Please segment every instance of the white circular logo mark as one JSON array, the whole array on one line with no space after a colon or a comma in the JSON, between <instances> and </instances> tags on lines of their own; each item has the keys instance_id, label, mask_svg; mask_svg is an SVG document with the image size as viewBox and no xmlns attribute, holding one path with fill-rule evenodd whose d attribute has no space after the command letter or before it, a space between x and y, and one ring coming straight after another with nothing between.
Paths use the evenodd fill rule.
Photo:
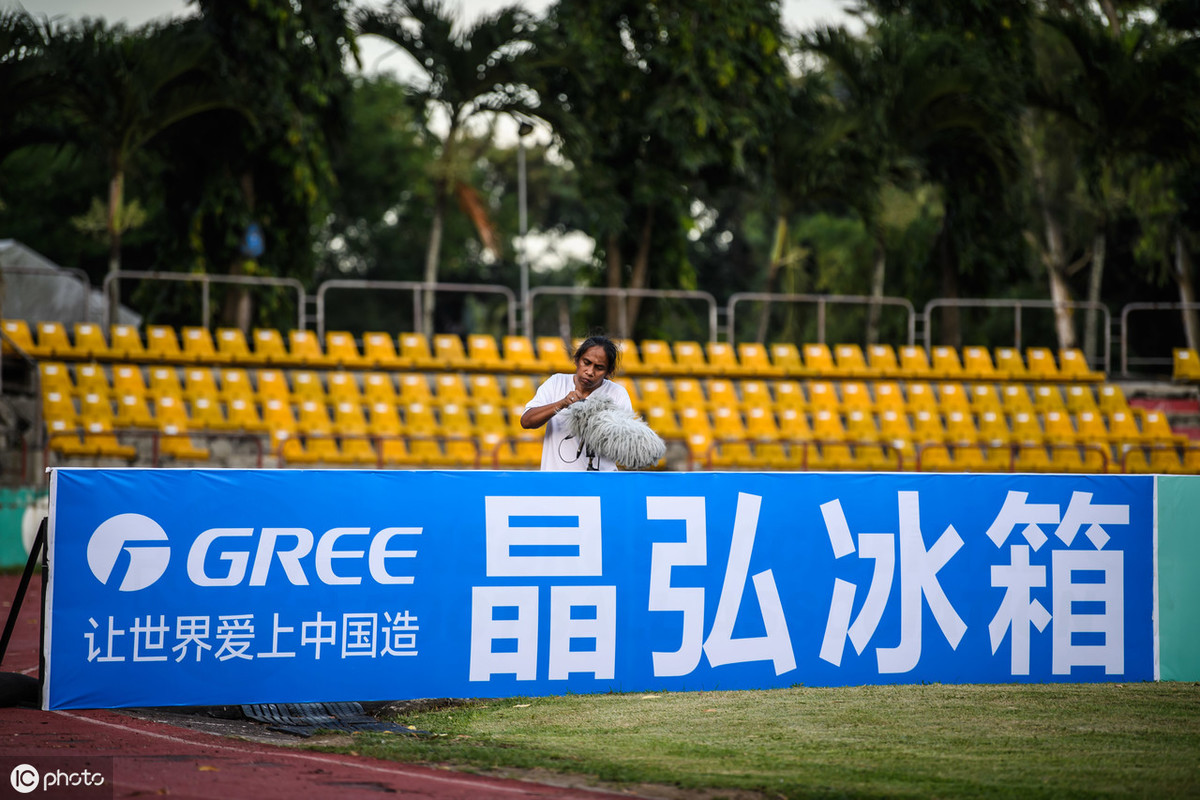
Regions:
<instances>
[{"instance_id":1,"label":"white circular logo mark","mask_svg":"<svg viewBox=\"0 0 1200 800\"><path fill-rule=\"evenodd\" d=\"M107 585L122 552L128 552L130 561L118 591L129 592L144 589L158 580L166 570L170 556L167 533L154 520L139 514L128 513L115 516L102 523L92 535L87 548L87 558L88 564L95 577L103 584ZM138 546L139 542L159 542L164 543Z\"/></svg>"},{"instance_id":2,"label":"white circular logo mark","mask_svg":"<svg viewBox=\"0 0 1200 800\"><path fill-rule=\"evenodd\" d=\"M27 764L20 764L13 768L10 777L10 781L14 790L20 793L25 794L32 792L37 788L40 781L40 776L38 770L32 766Z\"/></svg>"}]
</instances>

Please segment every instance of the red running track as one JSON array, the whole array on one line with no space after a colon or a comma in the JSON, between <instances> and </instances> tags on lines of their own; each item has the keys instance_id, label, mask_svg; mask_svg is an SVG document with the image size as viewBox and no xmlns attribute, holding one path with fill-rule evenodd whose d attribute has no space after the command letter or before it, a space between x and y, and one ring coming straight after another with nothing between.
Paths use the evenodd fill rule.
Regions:
<instances>
[{"instance_id":1,"label":"red running track","mask_svg":"<svg viewBox=\"0 0 1200 800\"><path fill-rule=\"evenodd\" d=\"M455 800L462 798L581 798L630 797L588 790L477 776L362 757L315 753L188 729L105 710L46 711L25 707L0 707L0 797L138 797L165 795L178 798L280 800L377 797L382 793L404 797ZM20 796L9 787L12 769L35 757L42 766L67 755L66 770L81 770L82 756L96 758L96 766L109 782L104 791L82 788L73 793L39 791ZM0 671L36 676L38 669L40 582L35 576ZM0 622L7 619L19 581L18 575L0 575Z\"/></svg>"}]
</instances>

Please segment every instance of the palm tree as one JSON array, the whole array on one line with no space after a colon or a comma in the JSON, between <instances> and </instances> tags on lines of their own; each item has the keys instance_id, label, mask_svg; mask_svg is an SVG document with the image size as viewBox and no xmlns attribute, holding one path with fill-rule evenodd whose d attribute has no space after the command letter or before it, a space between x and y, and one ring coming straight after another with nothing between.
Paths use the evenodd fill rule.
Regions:
<instances>
[{"instance_id":1,"label":"palm tree","mask_svg":"<svg viewBox=\"0 0 1200 800\"><path fill-rule=\"evenodd\" d=\"M86 20L77 27L59 30L47 44L47 56L54 71L54 91L74 142L84 151L96 152L107 164L109 179L103 226L109 245L109 273L120 271L121 236L128 226L129 206L126 201L125 180L131 161L147 143L170 126L200 113L233 106L204 73L210 48L190 25L177 23L151 24L130 33L121 26L107 27L102 20Z\"/></svg>"},{"instance_id":2,"label":"palm tree","mask_svg":"<svg viewBox=\"0 0 1200 800\"><path fill-rule=\"evenodd\" d=\"M465 177L465 167L483 153L466 152L469 126L476 118L504 113L534 114L534 99L525 82L520 55L527 49L531 18L516 5L479 18L472 26L457 27L454 15L441 0L393 0L384 10L360 9L353 18L359 35L376 35L392 41L410 55L426 73L426 83L409 87L427 114L426 128L433 137L441 138L441 150L433 167L434 209L424 268L424 281L431 285L437 282L445 216L451 195L472 196ZM423 331L428 338L433 334L434 291L426 291L423 296ZM436 133L444 125L444 134Z\"/></svg>"},{"instance_id":3,"label":"palm tree","mask_svg":"<svg viewBox=\"0 0 1200 800\"><path fill-rule=\"evenodd\" d=\"M865 38L854 38L844 29L822 29L806 38L807 48L823 57L840 111L854 133L856 144L843 164L850 167L852 180L842 180L843 201L859 213L875 241L870 296L882 298L886 268L886 241L889 197L895 197L895 189L931 197L938 193L926 191L938 180L934 166L949 153L965 154L992 175L1002 179L1012 158L1002 134L992 123L989 111L981 106L978 75L958 60L957 45L950 36L916 30L904 20L886 19ZM878 305L871 308L868 343L875 339L879 316Z\"/></svg>"}]
</instances>

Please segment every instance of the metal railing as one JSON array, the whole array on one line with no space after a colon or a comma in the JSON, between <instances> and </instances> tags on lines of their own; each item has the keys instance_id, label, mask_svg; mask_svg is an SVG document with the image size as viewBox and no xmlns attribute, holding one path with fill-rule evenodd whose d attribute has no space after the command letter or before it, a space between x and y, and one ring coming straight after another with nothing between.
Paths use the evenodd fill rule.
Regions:
<instances>
[{"instance_id":1,"label":"metal railing","mask_svg":"<svg viewBox=\"0 0 1200 800\"><path fill-rule=\"evenodd\" d=\"M707 309L708 341L718 341L718 325L717 304L714 296L707 292L687 290L665 290L617 288L568 287L538 287L529 292L528 306L521 311L525 324L524 335L533 337L532 310L535 298L546 295L553 295L577 297L590 296L617 297L623 301L619 303L616 336L627 339L629 334L628 305L627 300L632 297L644 298L698 300L705 302Z\"/></svg>"},{"instance_id":2,"label":"metal railing","mask_svg":"<svg viewBox=\"0 0 1200 800\"><path fill-rule=\"evenodd\" d=\"M1200 310L1200 302L1185 303L1181 302L1136 302L1126 304L1122 307L1120 319L1121 331L1120 366L1122 376L1131 377L1130 365L1134 364L1146 366L1153 366L1172 365L1172 354L1168 354L1165 358L1160 357L1156 358L1145 357L1141 358L1131 358L1129 354L1130 328L1130 317L1135 313L1150 311L1183 310Z\"/></svg>"},{"instance_id":3,"label":"metal railing","mask_svg":"<svg viewBox=\"0 0 1200 800\"><path fill-rule=\"evenodd\" d=\"M202 287L201 315L203 327L208 327L211 319L211 285L215 283L245 286L281 286L293 288L297 293L297 328L304 329L304 313L306 302L306 292L302 282L293 278L280 278L256 276L214 275L203 273L183 273L152 271L118 270L107 275L103 282L103 292L106 297L116 296L119 289L119 281L125 278L174 282L201 283ZM113 320L113 310L111 302L106 308L105 327L111 327Z\"/></svg>"},{"instance_id":4,"label":"metal railing","mask_svg":"<svg viewBox=\"0 0 1200 800\"><path fill-rule=\"evenodd\" d=\"M927 350L933 345L933 310L940 308L1008 308L1014 310L1013 347L1019 350L1023 347L1023 313L1026 309L1053 310L1058 308L1075 309L1093 309L1102 313L1104 338L1101 362L1104 372L1109 372L1111 357L1111 315L1106 305L1092 301L1074 301L1059 303L1049 300L1015 299L982 299L936 298L925 304L922 315L924 330L924 344Z\"/></svg>"},{"instance_id":5,"label":"metal railing","mask_svg":"<svg viewBox=\"0 0 1200 800\"><path fill-rule=\"evenodd\" d=\"M916 326L916 316L914 306L908 299L893 297L876 297L857 295L834 295L788 294L743 292L731 295L726 307L726 316L730 342L735 344L736 332L736 306L740 303L751 301L762 302L768 306L775 303L795 303L816 305L817 311L816 325L818 342L826 343L827 305L857 305L869 307L880 307L885 306L900 307L906 311L906 320L907 344L915 344Z\"/></svg>"},{"instance_id":6,"label":"metal railing","mask_svg":"<svg viewBox=\"0 0 1200 800\"><path fill-rule=\"evenodd\" d=\"M473 294L499 294L506 300L505 307L507 330L510 335L516 332L516 297L513 291L506 286L487 284L433 283L410 281L378 281L347 279L334 279L322 283L317 289L317 336L323 339L325 330L325 297L330 290L341 289L403 291L412 291L414 330L424 330L423 296L425 292L455 292Z\"/></svg>"}]
</instances>

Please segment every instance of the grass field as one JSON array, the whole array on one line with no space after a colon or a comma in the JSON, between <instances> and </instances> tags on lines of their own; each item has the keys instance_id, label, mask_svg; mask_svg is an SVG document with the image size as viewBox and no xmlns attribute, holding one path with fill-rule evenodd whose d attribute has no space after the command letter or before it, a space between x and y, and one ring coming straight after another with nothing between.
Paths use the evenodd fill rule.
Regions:
<instances>
[{"instance_id":1,"label":"grass field","mask_svg":"<svg viewBox=\"0 0 1200 800\"><path fill-rule=\"evenodd\" d=\"M323 749L514 776L556 774L553 780L633 792L639 796L716 798L901 797L1200 797L1200 685L1191 683L970 685L877 686L756 691L594 695L476 701L408 715L398 720L431 735L358 734L350 741L327 741Z\"/></svg>"}]
</instances>

